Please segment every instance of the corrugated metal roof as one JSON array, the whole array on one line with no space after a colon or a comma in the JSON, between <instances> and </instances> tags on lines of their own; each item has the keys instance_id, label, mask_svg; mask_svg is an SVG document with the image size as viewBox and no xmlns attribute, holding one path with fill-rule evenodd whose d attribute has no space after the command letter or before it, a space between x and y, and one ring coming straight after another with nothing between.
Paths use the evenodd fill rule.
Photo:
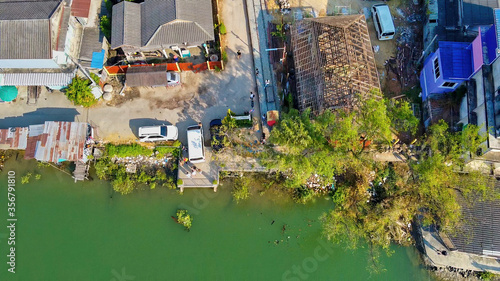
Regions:
<instances>
[{"instance_id":1,"label":"corrugated metal roof","mask_svg":"<svg viewBox=\"0 0 500 281\"><path fill-rule=\"evenodd\" d=\"M462 20L462 24L465 25L475 26L478 25L486 25L493 24L494 20L493 9L500 8L498 0L463 0L462 5L463 16Z\"/></svg>"},{"instance_id":2,"label":"corrugated metal roof","mask_svg":"<svg viewBox=\"0 0 500 281\"><path fill-rule=\"evenodd\" d=\"M0 129L0 148L7 149L25 149L27 145L28 131L28 127L15 127L17 128Z\"/></svg>"},{"instance_id":3,"label":"corrugated metal roof","mask_svg":"<svg viewBox=\"0 0 500 281\"><path fill-rule=\"evenodd\" d=\"M183 42L187 42L189 46L190 45L200 44L214 39L213 34L211 35L204 30L198 23L186 21L175 21L175 22L163 25L158 30L147 44L149 46L157 46L159 47L164 46L175 45Z\"/></svg>"},{"instance_id":4,"label":"corrugated metal roof","mask_svg":"<svg viewBox=\"0 0 500 281\"><path fill-rule=\"evenodd\" d=\"M443 78L447 79L454 78L467 78L473 73L472 53L469 47L470 43L458 42L451 42L439 41L439 55L440 55Z\"/></svg>"},{"instance_id":5,"label":"corrugated metal roof","mask_svg":"<svg viewBox=\"0 0 500 281\"><path fill-rule=\"evenodd\" d=\"M65 49L66 45L66 41L68 34L69 27L69 23L71 11L71 7L67 5L65 5L61 8L63 9L62 17L59 28L59 32L57 46L57 50L63 52ZM72 32L69 36L73 36Z\"/></svg>"},{"instance_id":6,"label":"corrugated metal roof","mask_svg":"<svg viewBox=\"0 0 500 281\"><path fill-rule=\"evenodd\" d=\"M141 4L125 1L123 1L113 6L112 21L112 25L111 46L113 49L124 45L137 46L141 46Z\"/></svg>"},{"instance_id":7,"label":"corrugated metal roof","mask_svg":"<svg viewBox=\"0 0 500 281\"><path fill-rule=\"evenodd\" d=\"M168 84L167 77L166 66L148 66L146 67L132 67L128 68L126 75L126 84L131 87L144 86L154 87L157 86L165 86Z\"/></svg>"},{"instance_id":8,"label":"corrugated metal roof","mask_svg":"<svg viewBox=\"0 0 500 281\"><path fill-rule=\"evenodd\" d=\"M100 30L98 26L94 27L88 28L83 28L83 34L82 43L80 51L80 60L91 61L93 56L93 52L101 52L103 43L100 40Z\"/></svg>"},{"instance_id":9,"label":"corrugated metal roof","mask_svg":"<svg viewBox=\"0 0 500 281\"><path fill-rule=\"evenodd\" d=\"M210 40L214 40L214 26L212 10L212 1L208 0L177 0L176 3L176 7L177 19L196 22L210 37Z\"/></svg>"},{"instance_id":10,"label":"corrugated metal roof","mask_svg":"<svg viewBox=\"0 0 500 281\"><path fill-rule=\"evenodd\" d=\"M79 17L88 18L89 14L90 7L91 3L91 0L73 0L71 6L71 15L77 17Z\"/></svg>"},{"instance_id":11,"label":"corrugated metal roof","mask_svg":"<svg viewBox=\"0 0 500 281\"><path fill-rule=\"evenodd\" d=\"M161 25L168 23L178 18L176 15L176 6L180 4L175 0L147 0L141 4L141 40L142 46L145 46Z\"/></svg>"},{"instance_id":12,"label":"corrugated metal roof","mask_svg":"<svg viewBox=\"0 0 500 281\"><path fill-rule=\"evenodd\" d=\"M169 47L170 44L181 44L185 42L196 44L214 39L213 21L212 12L212 4L210 0L147 0L140 4L128 2L121 2L113 6L112 43L112 49L117 48L124 45L137 47L148 46L158 46Z\"/></svg>"},{"instance_id":13,"label":"corrugated metal roof","mask_svg":"<svg viewBox=\"0 0 500 281\"><path fill-rule=\"evenodd\" d=\"M455 246L459 251L469 253L481 255L499 256L500 250L500 200L491 200L493 201L474 202L474 206L470 206L462 202L463 224L457 232L456 236L449 236ZM500 182L496 180L496 188L500 190Z\"/></svg>"},{"instance_id":14,"label":"corrugated metal roof","mask_svg":"<svg viewBox=\"0 0 500 281\"><path fill-rule=\"evenodd\" d=\"M53 13L61 3L60 1L14 1L10 2L0 2L0 20L23 20L42 19L46 19L50 18Z\"/></svg>"},{"instance_id":15,"label":"corrugated metal roof","mask_svg":"<svg viewBox=\"0 0 500 281\"><path fill-rule=\"evenodd\" d=\"M40 140L37 143L35 158L40 161L47 162L76 161L82 159L88 130L88 124L81 122L65 122L47 121L44 125L44 130Z\"/></svg>"},{"instance_id":16,"label":"corrugated metal roof","mask_svg":"<svg viewBox=\"0 0 500 281\"><path fill-rule=\"evenodd\" d=\"M0 73L0 85L30 86L66 86L71 83L71 81L75 75L74 73L64 73L61 72L57 73Z\"/></svg>"},{"instance_id":17,"label":"corrugated metal roof","mask_svg":"<svg viewBox=\"0 0 500 281\"><path fill-rule=\"evenodd\" d=\"M48 19L40 19L38 20L16 20L0 21L0 59L48 59L52 58L51 45L50 24Z\"/></svg>"}]
</instances>

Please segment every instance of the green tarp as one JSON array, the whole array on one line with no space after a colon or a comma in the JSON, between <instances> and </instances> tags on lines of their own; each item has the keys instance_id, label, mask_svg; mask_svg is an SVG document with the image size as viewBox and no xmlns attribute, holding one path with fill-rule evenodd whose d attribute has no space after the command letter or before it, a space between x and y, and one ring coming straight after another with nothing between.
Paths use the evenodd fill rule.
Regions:
<instances>
[{"instance_id":1,"label":"green tarp","mask_svg":"<svg viewBox=\"0 0 500 281\"><path fill-rule=\"evenodd\" d=\"M14 100L17 96L18 95L18 91L16 87L14 86L0 86L0 101L6 102L10 102Z\"/></svg>"}]
</instances>

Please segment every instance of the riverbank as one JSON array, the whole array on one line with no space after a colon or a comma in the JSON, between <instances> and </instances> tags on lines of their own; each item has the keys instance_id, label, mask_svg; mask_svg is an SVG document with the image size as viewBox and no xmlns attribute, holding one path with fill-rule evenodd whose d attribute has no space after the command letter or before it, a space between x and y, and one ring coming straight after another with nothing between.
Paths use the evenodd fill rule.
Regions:
<instances>
[{"instance_id":1,"label":"riverbank","mask_svg":"<svg viewBox=\"0 0 500 281\"><path fill-rule=\"evenodd\" d=\"M124 274L138 280L158 280L166 278L170 280L291 280L295 277L304 280L331 280L333 276L340 280L403 280L429 280L429 276L419 263L416 251L412 248L393 246L394 254L389 257L381 256L382 261L387 270L379 275L372 275L366 270L367 252L362 248L352 252L343 250L341 245L335 246L322 239L319 216L333 206L331 201L318 198L315 203L296 204L289 198L277 196L273 193L257 194L238 204L233 200L230 191L232 187L223 185L216 194L210 190L188 190L181 196L176 191L165 188L148 189L144 188L124 196L113 191L109 183L98 180L74 183L70 177L48 166L41 171L42 179L23 185L16 183L17 209L19 227L17 231L18 250L16 254L19 262L16 274L11 276L6 270L0 272L0 280L110 280ZM15 171L19 182L22 174L38 169L36 162L12 158L6 164L6 169L0 175L0 182L5 182L7 177L5 171ZM187 209L194 218L191 231L187 232L170 218L178 209ZM0 197L0 208L7 209L6 193ZM0 262L6 262L5 247L0 247ZM294 273L294 268L307 275L305 279ZM6 222L6 212L2 212L0 219ZM8 242L0 235L0 245Z\"/></svg>"}]
</instances>

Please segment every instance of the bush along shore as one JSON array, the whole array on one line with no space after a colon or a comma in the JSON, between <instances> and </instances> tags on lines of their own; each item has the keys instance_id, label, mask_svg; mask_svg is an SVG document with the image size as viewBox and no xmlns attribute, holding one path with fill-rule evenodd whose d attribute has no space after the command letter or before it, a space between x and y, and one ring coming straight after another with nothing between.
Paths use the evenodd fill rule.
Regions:
<instances>
[{"instance_id":1,"label":"bush along shore","mask_svg":"<svg viewBox=\"0 0 500 281\"><path fill-rule=\"evenodd\" d=\"M269 178L270 182L279 182L280 188L289 190L297 202L305 203L320 195L329 194L334 203L332 209L322 216L323 234L334 243L338 243L351 250L367 245L369 249L368 268L375 273L384 270L379 258L381 253L391 254L390 243L406 246L415 244L412 234L417 218L425 225L436 225L444 232L452 234L463 219L459 202L461 195L466 201L496 200L500 198L498 191L494 187L494 179L487 174L467 167L467 162L470 157L474 158L486 140L486 135L480 133L481 127L471 125L458 129L451 127L442 120L428 127L426 135L418 135L420 122L413 114L410 104L405 101L384 100L376 90L366 95L357 97L357 106L350 110L325 111L319 114L312 114L309 110L301 113L293 109L282 114L279 122L274 127L262 152L255 155L262 165L275 172L276 177ZM235 178L233 196L238 202L247 198L253 193L248 184L256 185L254 181Z\"/></svg>"},{"instance_id":2,"label":"bush along shore","mask_svg":"<svg viewBox=\"0 0 500 281\"><path fill-rule=\"evenodd\" d=\"M172 189L176 189L177 165L180 152L180 142L176 142L167 146L159 145L153 148L149 148L138 144L120 145L106 144L104 156L96 160L94 165L97 177L100 179L110 181L114 190L122 194L127 194L131 193L140 186L147 186L151 189L158 187L166 187Z\"/></svg>"}]
</instances>

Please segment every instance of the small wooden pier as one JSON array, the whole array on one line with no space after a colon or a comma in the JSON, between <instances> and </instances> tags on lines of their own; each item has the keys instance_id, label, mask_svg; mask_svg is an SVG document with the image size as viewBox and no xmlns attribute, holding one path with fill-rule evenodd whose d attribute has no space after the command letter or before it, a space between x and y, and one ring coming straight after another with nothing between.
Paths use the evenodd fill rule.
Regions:
<instances>
[{"instance_id":1,"label":"small wooden pier","mask_svg":"<svg viewBox=\"0 0 500 281\"><path fill-rule=\"evenodd\" d=\"M82 180L88 179L89 164L81 161L77 161L75 162L76 166L75 169L73 173L73 177L75 180L75 182L80 181L84 181Z\"/></svg>"},{"instance_id":2,"label":"small wooden pier","mask_svg":"<svg viewBox=\"0 0 500 281\"><path fill-rule=\"evenodd\" d=\"M178 173L178 177L181 181L177 184L181 192L183 192L185 188L213 188L216 193L219 180L219 171L217 165L211 160L212 156L212 152L210 147L205 147L205 157L206 161L202 163L198 163L194 164L190 163L185 163L182 165L179 164ZM202 170L194 175L192 173L192 169L193 165ZM182 156L185 158L187 157L187 153L185 151Z\"/></svg>"}]
</instances>

